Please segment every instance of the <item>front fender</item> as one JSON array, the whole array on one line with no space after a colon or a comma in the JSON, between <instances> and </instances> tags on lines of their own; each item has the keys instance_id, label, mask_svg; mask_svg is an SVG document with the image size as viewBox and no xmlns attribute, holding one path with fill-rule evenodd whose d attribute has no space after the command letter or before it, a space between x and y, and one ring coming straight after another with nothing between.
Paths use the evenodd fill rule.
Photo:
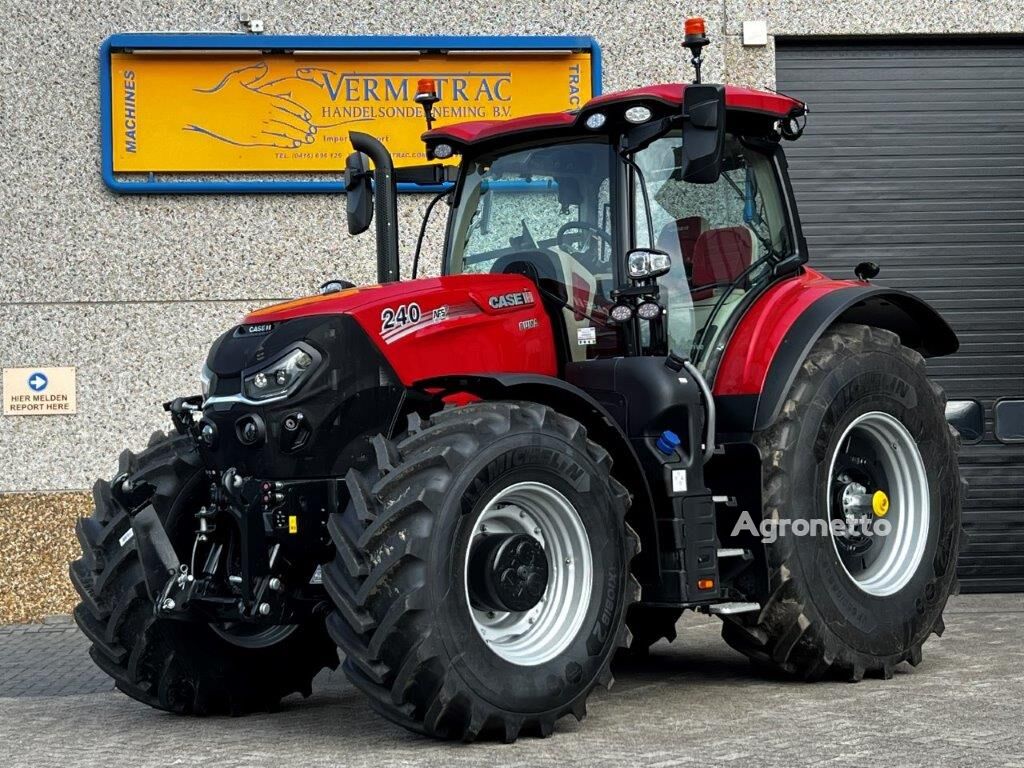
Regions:
<instances>
[{"instance_id":1,"label":"front fender","mask_svg":"<svg viewBox=\"0 0 1024 768\"><path fill-rule=\"evenodd\" d=\"M633 570L644 584L656 583L659 573L657 524L652 493L639 458L622 428L601 404L585 391L565 381L551 376L517 373L486 373L441 376L417 381L412 388L438 398L455 393L467 393L485 400L525 400L550 406L557 412L575 419L586 427L588 436L612 455L614 476L628 488L633 498L628 520L641 538L641 552L634 561Z\"/></svg>"},{"instance_id":2,"label":"front fender","mask_svg":"<svg viewBox=\"0 0 1024 768\"><path fill-rule=\"evenodd\" d=\"M899 335L902 343L929 358L955 353L960 346L956 334L934 308L911 293L864 282L833 280L807 268L803 274L773 286L746 312L729 341L715 376L713 390L719 407L720 431L747 433L767 428L775 421L800 367L813 345L830 326L838 322L858 323L889 330Z\"/></svg>"}]
</instances>

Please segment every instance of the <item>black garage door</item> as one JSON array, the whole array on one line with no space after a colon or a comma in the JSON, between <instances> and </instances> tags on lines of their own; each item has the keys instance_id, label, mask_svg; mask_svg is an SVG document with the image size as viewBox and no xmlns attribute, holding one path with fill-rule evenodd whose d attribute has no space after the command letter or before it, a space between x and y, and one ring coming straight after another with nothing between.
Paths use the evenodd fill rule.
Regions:
<instances>
[{"instance_id":1,"label":"black garage door","mask_svg":"<svg viewBox=\"0 0 1024 768\"><path fill-rule=\"evenodd\" d=\"M877 282L912 290L938 308L958 332L962 345L959 354L932 362L930 368L963 419L977 418L978 436L965 435L960 465L971 487L964 515L966 538L958 568L964 591L1024 591L1024 42L991 41L967 45L900 41L830 42L778 41L777 76L779 90L808 101L811 117L804 137L786 148L813 264L834 276L851 277L855 264L868 259L883 266Z\"/></svg>"}]
</instances>

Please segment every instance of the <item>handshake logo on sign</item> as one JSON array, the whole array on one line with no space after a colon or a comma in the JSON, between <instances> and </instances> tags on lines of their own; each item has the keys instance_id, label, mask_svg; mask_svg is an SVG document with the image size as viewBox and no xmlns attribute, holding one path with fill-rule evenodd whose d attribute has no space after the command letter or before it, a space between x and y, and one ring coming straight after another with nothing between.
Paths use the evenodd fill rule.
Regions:
<instances>
[{"instance_id":1,"label":"handshake logo on sign","mask_svg":"<svg viewBox=\"0 0 1024 768\"><path fill-rule=\"evenodd\" d=\"M314 143L318 129L330 126L316 123L309 106L324 102L329 72L315 67L299 67L288 77L268 78L268 64L260 62L230 72L212 88L194 90L208 97L209 109L199 118L185 126L185 130L201 133L223 142L243 147L267 147L294 149Z\"/></svg>"}]
</instances>

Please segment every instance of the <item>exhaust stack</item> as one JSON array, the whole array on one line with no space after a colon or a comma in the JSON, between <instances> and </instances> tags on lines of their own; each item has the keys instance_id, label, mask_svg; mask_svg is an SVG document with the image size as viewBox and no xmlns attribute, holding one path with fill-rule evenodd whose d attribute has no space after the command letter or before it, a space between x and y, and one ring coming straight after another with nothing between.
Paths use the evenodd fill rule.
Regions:
<instances>
[{"instance_id":1,"label":"exhaust stack","mask_svg":"<svg viewBox=\"0 0 1024 768\"><path fill-rule=\"evenodd\" d=\"M374 216L376 223L378 282L382 284L399 281L399 265L397 219L397 189L394 174L394 165L389 151L379 140L367 134L359 132L350 132L350 139L355 150L366 154L372 160L374 167Z\"/></svg>"}]
</instances>

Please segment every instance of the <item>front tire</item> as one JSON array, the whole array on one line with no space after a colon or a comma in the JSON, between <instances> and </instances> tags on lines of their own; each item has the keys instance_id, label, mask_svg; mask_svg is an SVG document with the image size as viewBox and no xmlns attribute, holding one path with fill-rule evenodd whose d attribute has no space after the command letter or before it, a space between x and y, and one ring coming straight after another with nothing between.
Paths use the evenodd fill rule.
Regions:
<instances>
[{"instance_id":1,"label":"front tire","mask_svg":"<svg viewBox=\"0 0 1024 768\"><path fill-rule=\"evenodd\" d=\"M921 663L923 642L933 633L942 635L944 606L956 583L955 568L959 546L961 506L956 437L945 420L943 392L927 378L924 359L888 331L860 325L836 325L815 344L797 375L776 424L754 436L763 457L763 519L774 523L779 538L766 544L771 592L759 613L723 617L723 639L761 666L809 679L835 675L856 681L868 672L888 679L899 662ZM797 524L841 519L843 523L861 521L838 535L793 535ZM879 521L890 518L890 533L881 537Z\"/></svg>"},{"instance_id":2,"label":"front tire","mask_svg":"<svg viewBox=\"0 0 1024 768\"><path fill-rule=\"evenodd\" d=\"M95 514L79 520L76 529L83 556L70 565L70 577L82 600L73 613L77 624L92 643L89 655L112 678L120 691L152 707L184 714L242 714L276 709L282 697L295 692L310 696L313 677L324 667L336 668L338 661L337 652L320 619L281 633L278 642L253 642L253 638L231 638L207 624L156 618L131 531L130 515L110 483L98 480L93 489ZM191 438L156 433L144 453L123 452L116 484L127 478L143 497L133 500L133 509L151 503L169 533L195 530L195 499L206 479Z\"/></svg>"},{"instance_id":3,"label":"front tire","mask_svg":"<svg viewBox=\"0 0 1024 768\"><path fill-rule=\"evenodd\" d=\"M625 636L624 619L628 605L638 598L640 588L628 570L638 542L624 521L630 497L610 475L610 459L577 422L540 405L522 402L486 402L445 410L425 422L412 418L410 434L398 443L376 438L377 467L363 474L351 470L346 481L352 498L345 512L332 515L328 526L338 554L324 572L324 582L337 607L327 628L345 654L344 671L380 714L408 729L436 737L472 740L483 735L513 742L522 731L549 736L557 719L569 713L583 719L586 699L597 684L611 685L610 660ZM502 577L487 581L487 569L514 550L522 560L494 569ZM512 601L507 611L493 606L494 600Z\"/></svg>"}]
</instances>

